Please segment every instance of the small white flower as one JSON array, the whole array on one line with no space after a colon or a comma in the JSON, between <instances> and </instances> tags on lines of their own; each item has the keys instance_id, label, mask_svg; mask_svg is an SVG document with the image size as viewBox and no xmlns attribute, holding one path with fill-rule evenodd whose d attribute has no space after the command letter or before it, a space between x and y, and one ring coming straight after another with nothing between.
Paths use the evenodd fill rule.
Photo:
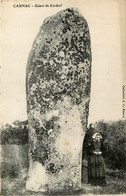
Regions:
<instances>
[{"instance_id":1,"label":"small white flower","mask_svg":"<svg viewBox=\"0 0 126 196\"><path fill-rule=\"evenodd\" d=\"M49 129L48 134L49 134L53 133L53 129Z\"/></svg>"}]
</instances>

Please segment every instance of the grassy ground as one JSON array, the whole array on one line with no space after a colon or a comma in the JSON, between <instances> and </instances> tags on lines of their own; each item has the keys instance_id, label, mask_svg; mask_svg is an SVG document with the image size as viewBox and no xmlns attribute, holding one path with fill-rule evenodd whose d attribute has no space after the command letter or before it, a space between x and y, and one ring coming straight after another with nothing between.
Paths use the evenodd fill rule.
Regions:
<instances>
[{"instance_id":1,"label":"grassy ground","mask_svg":"<svg viewBox=\"0 0 126 196\"><path fill-rule=\"evenodd\" d=\"M72 193L68 195L79 195L83 196L85 194L98 194L96 195L105 194L122 194L126 193L125 181L126 179L121 179L108 176L107 177L107 185L105 187L101 187L97 186L95 187L88 184L86 184L82 183L82 189L81 191L77 193ZM39 191L38 193L37 193L25 191L25 182L23 178L4 178L2 181L2 195L40 195ZM43 193L42 196L46 195L48 195Z\"/></svg>"},{"instance_id":2,"label":"grassy ground","mask_svg":"<svg viewBox=\"0 0 126 196\"><path fill-rule=\"evenodd\" d=\"M3 159L2 170L1 175L2 173L2 184L1 182L2 190L2 194L0 195L9 195L7 196L14 195L39 195L44 196L48 194L46 194L38 192L39 193L25 191L25 186L27 174L28 165L27 152L27 146L23 146L9 145L3 147L2 154ZM105 187L93 186L87 184L87 174L84 175L86 180L82 184L82 190L78 192L74 193L64 194L63 192L62 195L78 195L84 196L86 194L94 194L99 195L104 194L108 195L109 194L126 194L126 188L125 184L126 180L126 176L124 172L120 170L117 171L107 170L107 173L106 178L107 184ZM53 194L56 195L61 195L61 194Z\"/></svg>"}]
</instances>

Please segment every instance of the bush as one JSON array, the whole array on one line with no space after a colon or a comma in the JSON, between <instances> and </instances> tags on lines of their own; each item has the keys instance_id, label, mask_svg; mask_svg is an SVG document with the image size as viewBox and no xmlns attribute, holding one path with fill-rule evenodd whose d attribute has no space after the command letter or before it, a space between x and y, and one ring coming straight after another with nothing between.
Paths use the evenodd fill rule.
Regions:
<instances>
[{"instance_id":1,"label":"bush","mask_svg":"<svg viewBox=\"0 0 126 196\"><path fill-rule=\"evenodd\" d=\"M110 122L100 121L96 124L94 129L92 131L89 129L87 129L87 130L84 143L84 147L86 147L87 143L89 140L91 136L91 133L100 132L103 138L103 139L105 150L104 156L106 164L109 168L114 169L121 169L125 170L126 168L126 120L118 120L120 121Z\"/></svg>"},{"instance_id":2,"label":"bush","mask_svg":"<svg viewBox=\"0 0 126 196\"><path fill-rule=\"evenodd\" d=\"M1 143L2 145L11 144L16 144L18 145L23 144L27 144L28 142L28 129L26 125L27 121L14 121L17 123L15 127L12 127L12 126L8 124L1 128Z\"/></svg>"},{"instance_id":3,"label":"bush","mask_svg":"<svg viewBox=\"0 0 126 196\"><path fill-rule=\"evenodd\" d=\"M126 170L126 120L118 120L120 121L110 122L100 121L95 124L95 128L91 128L91 127L87 129L84 142L84 146L83 159L86 155L85 151L87 144L91 138L92 134L96 132L100 132L103 138L103 139L105 150L104 156L107 167L111 169L121 169ZM9 144L27 144L28 142L28 130L27 126L29 121L25 120L27 121L16 121L13 123L16 127L12 127L12 126L8 124L4 127L2 127L1 132L1 143L2 145Z\"/></svg>"}]
</instances>

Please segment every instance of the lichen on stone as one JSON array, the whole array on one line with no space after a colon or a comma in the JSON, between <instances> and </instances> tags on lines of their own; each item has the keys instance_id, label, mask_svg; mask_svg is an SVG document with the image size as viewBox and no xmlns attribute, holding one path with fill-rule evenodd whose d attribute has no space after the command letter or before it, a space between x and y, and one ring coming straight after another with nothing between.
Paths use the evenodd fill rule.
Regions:
<instances>
[{"instance_id":1,"label":"lichen on stone","mask_svg":"<svg viewBox=\"0 0 126 196\"><path fill-rule=\"evenodd\" d=\"M29 122L30 152L31 152L30 157L31 162L39 162L44 167L48 177L48 182L46 185L50 191L56 189L65 189L69 190L70 187L77 190L80 186L81 174L81 156L83 139L87 124L88 119L90 95L91 77L91 47L89 30L87 22L84 18L76 9L70 8L59 12L53 16L45 19L33 44L29 57L27 67L26 85L27 101L27 110Z\"/></svg>"}]
</instances>

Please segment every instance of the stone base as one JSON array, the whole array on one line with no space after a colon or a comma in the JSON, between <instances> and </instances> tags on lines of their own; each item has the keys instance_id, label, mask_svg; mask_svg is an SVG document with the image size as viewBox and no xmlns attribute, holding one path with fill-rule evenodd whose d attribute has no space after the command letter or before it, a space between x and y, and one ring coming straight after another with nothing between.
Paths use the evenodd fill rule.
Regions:
<instances>
[{"instance_id":1,"label":"stone base","mask_svg":"<svg viewBox=\"0 0 126 196\"><path fill-rule=\"evenodd\" d=\"M37 161L33 161L31 156L31 159L28 178L26 185L27 190L35 191L61 192L64 190L68 191L71 190L77 190L81 189L81 176L82 148L84 133L82 127L79 110L77 106L72 106L66 96L63 103L60 104L60 108L58 112L54 111L50 111L46 115L46 119L53 118L51 117L57 114L59 118L57 122L59 126L58 134L55 136L57 130L49 130L49 134L48 141L49 141L48 150L50 153L47 160L45 161L45 165ZM53 138L55 138L55 143L53 139Z\"/></svg>"}]
</instances>

